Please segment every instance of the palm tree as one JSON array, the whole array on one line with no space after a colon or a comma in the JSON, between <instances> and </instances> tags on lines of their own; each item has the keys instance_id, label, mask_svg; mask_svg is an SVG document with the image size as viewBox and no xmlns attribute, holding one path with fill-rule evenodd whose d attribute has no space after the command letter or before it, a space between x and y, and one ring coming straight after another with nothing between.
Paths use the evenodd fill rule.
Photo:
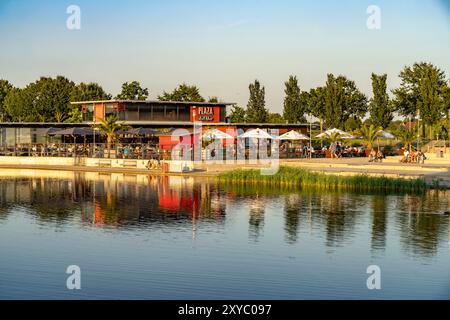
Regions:
<instances>
[{"instance_id":1,"label":"palm tree","mask_svg":"<svg viewBox=\"0 0 450 320\"><path fill-rule=\"evenodd\" d=\"M120 123L118 123L118 119L116 115L110 115L98 125L99 130L107 137L107 143L108 157L110 154L111 145L115 140L116 142L117 135L119 130L125 129L124 125Z\"/></svg>"},{"instance_id":2,"label":"palm tree","mask_svg":"<svg viewBox=\"0 0 450 320\"><path fill-rule=\"evenodd\" d=\"M400 140L403 143L404 147L405 150L409 148L414 140L414 133L413 131L408 129L404 126L400 126L396 131L396 135Z\"/></svg>"},{"instance_id":3,"label":"palm tree","mask_svg":"<svg viewBox=\"0 0 450 320\"><path fill-rule=\"evenodd\" d=\"M371 124L370 126L367 125L363 125L358 131L358 135L362 137L362 138L365 142L367 146L367 150L371 150L376 139L380 137L382 134L382 127L376 127L375 125Z\"/></svg>"},{"instance_id":4,"label":"palm tree","mask_svg":"<svg viewBox=\"0 0 450 320\"><path fill-rule=\"evenodd\" d=\"M328 140L333 143L335 143L341 140L342 140L342 135L338 132L334 132L329 136Z\"/></svg>"}]
</instances>

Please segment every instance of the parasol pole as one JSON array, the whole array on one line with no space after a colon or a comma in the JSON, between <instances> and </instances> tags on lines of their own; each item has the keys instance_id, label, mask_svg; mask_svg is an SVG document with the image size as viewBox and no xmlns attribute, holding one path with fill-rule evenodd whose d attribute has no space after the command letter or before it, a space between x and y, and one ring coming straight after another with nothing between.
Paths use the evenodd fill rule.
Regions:
<instances>
[{"instance_id":1,"label":"parasol pole","mask_svg":"<svg viewBox=\"0 0 450 320\"><path fill-rule=\"evenodd\" d=\"M95 128L96 122L95 113L94 111L93 120L94 124L93 129L93 158L96 158L96 151L95 153L96 145L96 133Z\"/></svg>"}]
</instances>

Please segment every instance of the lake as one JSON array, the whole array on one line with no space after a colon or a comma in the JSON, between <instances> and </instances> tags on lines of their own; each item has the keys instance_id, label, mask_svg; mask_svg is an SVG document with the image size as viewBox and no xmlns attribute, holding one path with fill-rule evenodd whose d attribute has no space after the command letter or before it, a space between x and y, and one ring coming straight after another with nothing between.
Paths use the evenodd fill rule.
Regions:
<instances>
[{"instance_id":1,"label":"lake","mask_svg":"<svg viewBox=\"0 0 450 320\"><path fill-rule=\"evenodd\" d=\"M264 188L221 186L201 178L22 170L0 170L0 299L450 299L450 257L449 216L442 213L450 210L450 191L431 191L424 194L388 194L320 193L304 190L277 190ZM71 265L79 266L81 273L81 290L68 290L66 268ZM381 269L381 290L369 290L367 286L367 268L373 264Z\"/></svg>"}]
</instances>

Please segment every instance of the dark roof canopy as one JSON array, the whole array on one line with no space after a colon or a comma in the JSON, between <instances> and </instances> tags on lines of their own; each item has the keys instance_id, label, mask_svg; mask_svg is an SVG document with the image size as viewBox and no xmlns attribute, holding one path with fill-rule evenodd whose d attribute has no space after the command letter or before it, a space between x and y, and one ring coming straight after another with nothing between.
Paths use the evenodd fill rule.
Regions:
<instances>
[{"instance_id":1,"label":"dark roof canopy","mask_svg":"<svg viewBox=\"0 0 450 320\"><path fill-rule=\"evenodd\" d=\"M95 131L91 128L85 128L73 127L75 128L70 128L62 130L49 132L48 131L47 135L70 135L74 136L77 135L82 136L99 135L99 132Z\"/></svg>"}]
</instances>

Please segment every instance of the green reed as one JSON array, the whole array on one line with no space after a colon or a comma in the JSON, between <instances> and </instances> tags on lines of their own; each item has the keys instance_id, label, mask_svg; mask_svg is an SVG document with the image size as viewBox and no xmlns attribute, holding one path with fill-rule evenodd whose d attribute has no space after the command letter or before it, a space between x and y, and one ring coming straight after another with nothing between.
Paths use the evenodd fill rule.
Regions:
<instances>
[{"instance_id":1,"label":"green reed","mask_svg":"<svg viewBox=\"0 0 450 320\"><path fill-rule=\"evenodd\" d=\"M218 176L218 181L222 183L231 184L239 184L249 186L274 187L281 188L287 186L293 186L306 189L325 190L373 191L408 192L420 192L437 187L428 185L423 179L408 179L370 176L366 174L362 174L349 176L344 176L320 173L298 168L282 166L275 175L261 175L259 170L239 169L223 173Z\"/></svg>"}]
</instances>

